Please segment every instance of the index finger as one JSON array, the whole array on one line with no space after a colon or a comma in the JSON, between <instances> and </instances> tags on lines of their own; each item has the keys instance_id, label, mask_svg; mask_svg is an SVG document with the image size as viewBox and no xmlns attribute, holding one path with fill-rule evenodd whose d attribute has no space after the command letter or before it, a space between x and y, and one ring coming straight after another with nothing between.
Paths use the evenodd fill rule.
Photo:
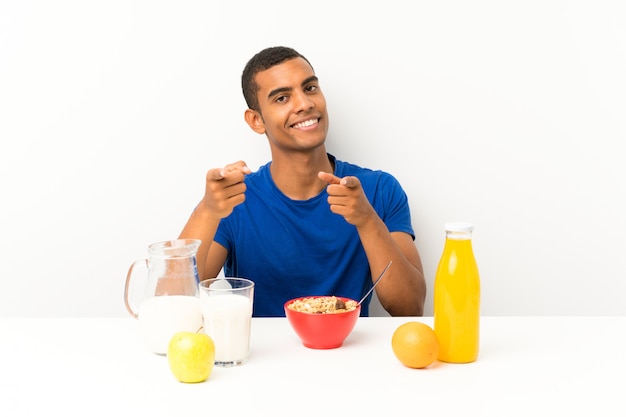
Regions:
<instances>
[{"instance_id":1,"label":"index finger","mask_svg":"<svg viewBox=\"0 0 626 417\"><path fill-rule=\"evenodd\" d=\"M340 184L342 180L338 177L332 174L322 171L321 170L318 174L318 178L330 184Z\"/></svg>"},{"instance_id":2,"label":"index finger","mask_svg":"<svg viewBox=\"0 0 626 417\"><path fill-rule=\"evenodd\" d=\"M222 174L223 169L221 168L215 168L209 170L206 175L207 179L210 180L217 181L222 179L225 177Z\"/></svg>"},{"instance_id":3,"label":"index finger","mask_svg":"<svg viewBox=\"0 0 626 417\"><path fill-rule=\"evenodd\" d=\"M226 165L220 172L221 177L225 177L226 176L231 172L237 171L241 171L242 173L247 174L251 172L250 168L248 167L246 163L242 161L238 161L238 162L231 164Z\"/></svg>"}]
</instances>

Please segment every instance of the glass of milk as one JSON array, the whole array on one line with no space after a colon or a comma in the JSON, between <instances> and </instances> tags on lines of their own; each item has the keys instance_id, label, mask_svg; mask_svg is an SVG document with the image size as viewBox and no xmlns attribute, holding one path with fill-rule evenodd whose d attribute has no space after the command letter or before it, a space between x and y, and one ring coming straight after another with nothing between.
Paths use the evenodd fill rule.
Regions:
<instances>
[{"instance_id":1,"label":"glass of milk","mask_svg":"<svg viewBox=\"0 0 626 417\"><path fill-rule=\"evenodd\" d=\"M250 329L252 315L254 288L254 282L244 278L235 278L228 277L209 279L200 282L199 287L200 291L199 295L205 333L211 337L215 345L215 365L223 367L239 366L247 361L249 354Z\"/></svg>"}]
</instances>

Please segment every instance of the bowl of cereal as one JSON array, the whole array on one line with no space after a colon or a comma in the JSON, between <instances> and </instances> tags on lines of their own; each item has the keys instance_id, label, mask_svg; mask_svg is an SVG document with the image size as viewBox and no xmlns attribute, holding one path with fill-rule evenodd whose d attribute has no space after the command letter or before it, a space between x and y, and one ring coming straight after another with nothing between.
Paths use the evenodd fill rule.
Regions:
<instances>
[{"instance_id":1,"label":"bowl of cereal","mask_svg":"<svg viewBox=\"0 0 626 417\"><path fill-rule=\"evenodd\" d=\"M304 346L314 349L331 349L341 347L344 341L353 329L360 314L361 306L354 300L348 298L336 296L312 296L293 299L284 304L285 314L294 331L300 338Z\"/></svg>"}]
</instances>

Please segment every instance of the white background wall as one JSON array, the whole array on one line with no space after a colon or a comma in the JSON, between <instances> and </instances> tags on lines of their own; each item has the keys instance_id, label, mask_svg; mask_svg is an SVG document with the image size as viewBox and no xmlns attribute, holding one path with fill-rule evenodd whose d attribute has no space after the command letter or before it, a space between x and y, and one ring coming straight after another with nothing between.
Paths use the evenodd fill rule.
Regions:
<instances>
[{"instance_id":1,"label":"white background wall","mask_svg":"<svg viewBox=\"0 0 626 417\"><path fill-rule=\"evenodd\" d=\"M444 240L443 224L454 219L475 222L474 247L482 278L482 310L485 315L624 315L626 311L625 169L626 107L626 8L624 1L432 1L291 2L278 0L227 2L191 1L55 1L3 0L0 4L0 249L1 263L0 316L126 316L122 298L126 271L133 260L147 256L147 244L176 237L202 193L205 170L243 158L253 169L270 159L266 139L251 132L243 120L244 102L240 90L240 73L247 59L267 45L295 46L313 62L328 100L331 122L328 150L341 159L389 171L399 179L408 193L428 285L427 315L432 314L432 283Z\"/></svg>"}]
</instances>

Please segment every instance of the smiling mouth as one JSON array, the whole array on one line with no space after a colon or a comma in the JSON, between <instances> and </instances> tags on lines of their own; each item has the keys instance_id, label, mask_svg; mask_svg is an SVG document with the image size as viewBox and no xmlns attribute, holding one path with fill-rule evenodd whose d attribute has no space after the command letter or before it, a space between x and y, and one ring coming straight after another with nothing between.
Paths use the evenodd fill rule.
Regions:
<instances>
[{"instance_id":1,"label":"smiling mouth","mask_svg":"<svg viewBox=\"0 0 626 417\"><path fill-rule=\"evenodd\" d=\"M292 125L292 128L303 128L311 126L318 123L320 119L316 118L315 119L311 119Z\"/></svg>"}]
</instances>

